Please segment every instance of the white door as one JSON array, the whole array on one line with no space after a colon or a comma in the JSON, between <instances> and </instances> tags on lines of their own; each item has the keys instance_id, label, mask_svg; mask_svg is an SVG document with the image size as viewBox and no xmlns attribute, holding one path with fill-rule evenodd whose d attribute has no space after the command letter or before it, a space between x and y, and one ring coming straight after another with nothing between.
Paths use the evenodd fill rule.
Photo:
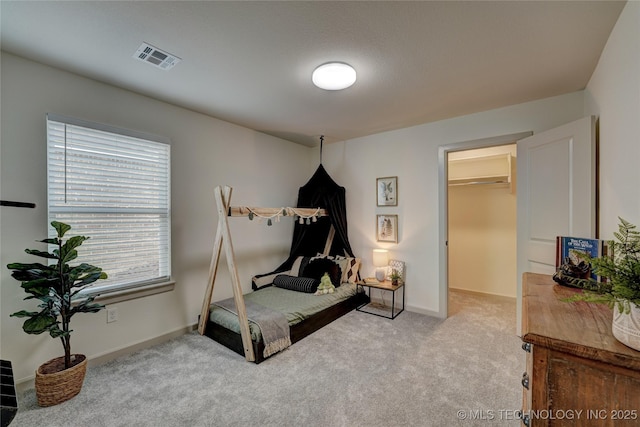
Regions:
<instances>
[{"instance_id":1,"label":"white door","mask_svg":"<svg viewBox=\"0 0 640 427\"><path fill-rule=\"evenodd\" d=\"M555 245L556 235L596 238L596 168L595 117L586 117L574 122L520 140L517 144L517 233L518 282L517 329L519 335L521 330L522 288L522 274L527 271L553 275L555 268Z\"/></svg>"}]
</instances>

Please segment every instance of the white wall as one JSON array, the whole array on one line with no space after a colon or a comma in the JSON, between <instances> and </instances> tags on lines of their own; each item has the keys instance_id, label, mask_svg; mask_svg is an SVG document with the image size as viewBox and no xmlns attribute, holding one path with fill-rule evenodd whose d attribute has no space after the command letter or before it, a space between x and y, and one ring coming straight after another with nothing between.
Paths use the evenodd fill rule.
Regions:
<instances>
[{"instance_id":1,"label":"white wall","mask_svg":"<svg viewBox=\"0 0 640 427\"><path fill-rule=\"evenodd\" d=\"M350 241L355 253L363 257L363 272L370 275L374 270L370 251L378 246L390 249L390 257L405 261L407 266L407 309L430 314L445 315L439 303L439 248L441 244L439 237L440 226L438 192L440 185L438 174L438 146L528 131L538 132L555 127L582 117L584 108L583 91L565 95L379 134L328 145L324 151L324 163L327 170L347 191L347 203ZM375 217L377 213L399 214L399 244L380 244L375 241ZM376 207L375 190L376 177L398 176L398 207Z\"/></svg>"},{"instance_id":2,"label":"white wall","mask_svg":"<svg viewBox=\"0 0 640 427\"><path fill-rule=\"evenodd\" d=\"M232 204L285 206L295 204L298 188L307 181L315 169L314 150L72 74L3 53L1 83L1 199L36 203L37 209L2 208L0 214L0 266L1 323L0 358L12 360L18 382L32 377L37 366L49 359L63 354L59 341L44 335L27 335L21 329L22 319L8 317L11 312L35 307L35 303L22 301L25 294L5 267L9 262L30 261L23 249L37 247L35 241L47 236L46 161L45 113L51 112L169 137L172 141L172 247L174 291L120 303L118 322L106 324L106 312L78 315L73 321L72 350L93 358L194 324L200 311L208 270L217 220L213 192L215 185L230 185L234 188ZM278 266L288 255L293 224L285 221L271 227L239 218L230 223L243 286L250 291L250 277ZM224 256L214 294L215 301L232 295Z\"/></svg>"},{"instance_id":3,"label":"white wall","mask_svg":"<svg viewBox=\"0 0 640 427\"><path fill-rule=\"evenodd\" d=\"M599 180L600 202L600 237L607 239L613 238L612 232L617 231L618 216L640 226L640 32L640 2L630 0L623 10L611 34L595 70L585 91L585 114L599 115L600 155L600 173Z\"/></svg>"}]
</instances>

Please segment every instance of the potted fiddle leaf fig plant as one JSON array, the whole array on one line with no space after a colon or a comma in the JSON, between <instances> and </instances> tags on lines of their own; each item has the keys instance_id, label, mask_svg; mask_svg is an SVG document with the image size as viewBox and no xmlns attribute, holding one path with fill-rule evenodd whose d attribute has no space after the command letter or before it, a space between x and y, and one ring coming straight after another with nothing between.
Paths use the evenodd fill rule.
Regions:
<instances>
[{"instance_id":1,"label":"potted fiddle leaf fig plant","mask_svg":"<svg viewBox=\"0 0 640 427\"><path fill-rule=\"evenodd\" d=\"M626 345L640 351L640 232L636 230L636 226L619 217L620 222L618 232L613 232L615 239L607 241L608 254L600 257L591 257L587 254L578 255L589 262L594 273L601 278L601 282L591 278L585 279L573 279L572 283L585 290L566 300L571 301L583 301L608 304L613 310L613 317L612 330L614 337Z\"/></svg>"},{"instance_id":2,"label":"potted fiddle leaf fig plant","mask_svg":"<svg viewBox=\"0 0 640 427\"><path fill-rule=\"evenodd\" d=\"M80 291L100 279L106 279L107 275L101 268L84 263L74 266L68 264L78 257L77 248L90 237L76 236L64 240L64 235L72 228L68 225L54 220L51 224L57 233L57 237L41 240L41 242L56 247L50 252L26 248L25 253L50 260L44 263L11 263L6 266L12 271L12 277L21 282L21 286L28 295L24 300L39 299L38 311L21 310L10 315L14 317L26 318L22 329L29 334L39 334L48 332L52 338L59 338L64 348L64 356L52 359L36 369L35 387L39 406L51 406L70 399L80 392L86 371L86 355L71 353L71 337L70 320L76 313L95 313L105 307L94 302L95 296L74 300Z\"/></svg>"}]
</instances>

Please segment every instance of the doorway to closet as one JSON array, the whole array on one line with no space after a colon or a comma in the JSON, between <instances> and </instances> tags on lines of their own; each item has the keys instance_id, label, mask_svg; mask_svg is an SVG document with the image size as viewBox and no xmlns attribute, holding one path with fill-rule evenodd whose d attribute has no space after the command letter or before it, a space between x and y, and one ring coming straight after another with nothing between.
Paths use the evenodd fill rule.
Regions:
<instances>
[{"instance_id":1,"label":"doorway to closet","mask_svg":"<svg viewBox=\"0 0 640 427\"><path fill-rule=\"evenodd\" d=\"M517 284L513 279L517 273L517 225L516 221L517 199L515 180L516 172L516 141L510 144L459 151L448 153L448 196L447 217L448 227L448 280L449 296L454 291L458 291L489 296L507 297L515 299L517 295Z\"/></svg>"},{"instance_id":2,"label":"doorway to closet","mask_svg":"<svg viewBox=\"0 0 640 427\"><path fill-rule=\"evenodd\" d=\"M440 236L444 243L441 247L440 275L443 279L440 285L440 315L445 318L455 314L459 306L451 296L455 293L459 298L461 294L484 298L515 299L519 298L516 280L518 264L517 255L517 228L516 217L517 203L516 184L517 142L531 136L531 131L443 145L439 150L439 161L441 221ZM453 227L448 223L451 219L454 223ZM449 199L452 195L454 199L450 204ZM451 165L451 183L449 171ZM484 221L485 227L479 227Z\"/></svg>"},{"instance_id":3,"label":"doorway to closet","mask_svg":"<svg viewBox=\"0 0 640 427\"><path fill-rule=\"evenodd\" d=\"M439 273L442 279L439 284L439 316L445 319L449 314L449 249L448 203L449 191L448 174L449 156L457 152L482 148L495 147L517 143L517 186L516 275L511 277L516 284L516 333L521 334L522 296L522 275L526 272L552 274L555 270L555 249L557 236L570 235L597 238L597 172L596 117L588 116L538 133L526 132L444 145L439 148L439 172L440 238L442 242L439 253L440 260ZM502 268L502 259L495 264ZM516 183L512 173L512 184ZM475 205L468 209L476 209Z\"/></svg>"}]
</instances>

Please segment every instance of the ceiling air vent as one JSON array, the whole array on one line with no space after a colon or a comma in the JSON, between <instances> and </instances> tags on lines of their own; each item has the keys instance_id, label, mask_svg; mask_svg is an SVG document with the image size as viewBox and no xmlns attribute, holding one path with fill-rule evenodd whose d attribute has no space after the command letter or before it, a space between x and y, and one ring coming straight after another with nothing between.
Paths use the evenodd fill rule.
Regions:
<instances>
[{"instance_id":1,"label":"ceiling air vent","mask_svg":"<svg viewBox=\"0 0 640 427\"><path fill-rule=\"evenodd\" d=\"M132 57L150 64L156 67L167 71L181 61L181 59L167 52L161 50L153 46L143 42Z\"/></svg>"}]
</instances>

